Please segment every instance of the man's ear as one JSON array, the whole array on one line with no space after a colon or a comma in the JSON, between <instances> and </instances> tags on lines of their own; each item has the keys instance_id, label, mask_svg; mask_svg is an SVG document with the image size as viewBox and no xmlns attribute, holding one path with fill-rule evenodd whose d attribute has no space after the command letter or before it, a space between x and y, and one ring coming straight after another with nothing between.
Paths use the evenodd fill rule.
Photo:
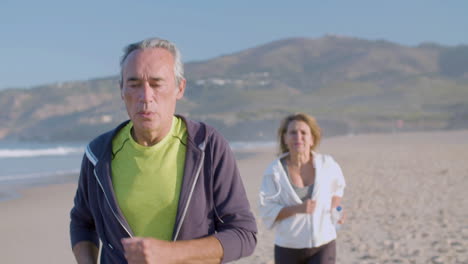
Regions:
<instances>
[{"instance_id":1,"label":"man's ear","mask_svg":"<svg viewBox=\"0 0 468 264\"><path fill-rule=\"evenodd\" d=\"M123 92L123 82L122 77L119 82L120 91L121 99L123 100L124 99Z\"/></svg>"},{"instance_id":2,"label":"man's ear","mask_svg":"<svg viewBox=\"0 0 468 264\"><path fill-rule=\"evenodd\" d=\"M183 79L179 82L178 90L177 88L177 93L176 97L178 100L182 98L184 95L185 90L186 86L186 81L187 80Z\"/></svg>"},{"instance_id":3,"label":"man's ear","mask_svg":"<svg viewBox=\"0 0 468 264\"><path fill-rule=\"evenodd\" d=\"M120 88L120 91L121 99L124 100L123 89L122 85Z\"/></svg>"}]
</instances>

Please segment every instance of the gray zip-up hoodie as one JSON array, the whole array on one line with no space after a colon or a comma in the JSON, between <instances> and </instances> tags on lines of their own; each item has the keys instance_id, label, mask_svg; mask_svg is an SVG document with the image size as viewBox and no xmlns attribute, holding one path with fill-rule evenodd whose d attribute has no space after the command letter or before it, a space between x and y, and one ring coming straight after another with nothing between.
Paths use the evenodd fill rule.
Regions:
<instances>
[{"instance_id":1,"label":"gray zip-up hoodie","mask_svg":"<svg viewBox=\"0 0 468 264\"><path fill-rule=\"evenodd\" d=\"M233 154L226 140L216 131L211 127L204 124L186 119L180 116L186 124L188 135L184 173L175 225L173 232L173 241L182 240L188 240L213 235L219 240L224 250L223 262L228 262L252 254L256 245L256 236L257 228ZM121 242L121 238L134 236L117 203L112 184L111 168L112 150L112 140L116 133L129 122L126 121L113 130L101 135L92 141L87 147L83 158L78 187L71 212L70 234L72 247L80 241L93 241L98 247L100 238L102 242L101 263L126 263Z\"/></svg>"}]
</instances>

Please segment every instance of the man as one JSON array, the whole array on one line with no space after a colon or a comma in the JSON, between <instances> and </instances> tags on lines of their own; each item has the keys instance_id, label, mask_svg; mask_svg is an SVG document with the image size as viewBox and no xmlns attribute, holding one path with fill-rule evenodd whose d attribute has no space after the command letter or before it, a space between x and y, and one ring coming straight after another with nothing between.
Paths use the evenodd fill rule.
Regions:
<instances>
[{"instance_id":1,"label":"man","mask_svg":"<svg viewBox=\"0 0 468 264\"><path fill-rule=\"evenodd\" d=\"M225 139L211 127L174 114L177 100L183 97L186 81L183 76L183 67L178 49L169 41L158 39L149 39L128 46L121 61L121 96L125 104L130 120L123 123L113 130L99 136L88 145L83 159L78 188L71 213L70 233L73 252L78 263L96 263L100 239L101 242L101 263L217 263L230 261L252 254L256 244L256 226L234 158Z\"/></svg>"}]
</instances>

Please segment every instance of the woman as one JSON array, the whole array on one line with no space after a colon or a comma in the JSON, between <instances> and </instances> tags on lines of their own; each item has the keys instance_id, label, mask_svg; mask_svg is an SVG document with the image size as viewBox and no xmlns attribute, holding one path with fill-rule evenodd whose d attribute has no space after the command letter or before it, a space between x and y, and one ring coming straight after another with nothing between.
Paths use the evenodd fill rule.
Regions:
<instances>
[{"instance_id":1,"label":"woman","mask_svg":"<svg viewBox=\"0 0 468 264\"><path fill-rule=\"evenodd\" d=\"M280 156L271 163L264 174L260 194L260 215L264 224L270 229L276 227L275 250L275 264L292 263L335 263L336 251L336 231L331 219L331 210L335 208L340 204L345 185L345 181L340 167L332 157L318 153L314 151L320 141L320 129L314 118L304 113L298 113L286 117L282 122L278 132L278 139L280 143ZM343 223L344 219L340 219L339 223Z\"/></svg>"}]
</instances>

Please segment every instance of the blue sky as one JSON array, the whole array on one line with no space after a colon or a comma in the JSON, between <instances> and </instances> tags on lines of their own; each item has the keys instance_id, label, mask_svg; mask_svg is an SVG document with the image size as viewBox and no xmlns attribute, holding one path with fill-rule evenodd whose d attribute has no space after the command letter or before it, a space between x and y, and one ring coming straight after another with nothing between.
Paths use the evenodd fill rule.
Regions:
<instances>
[{"instance_id":1,"label":"blue sky","mask_svg":"<svg viewBox=\"0 0 468 264\"><path fill-rule=\"evenodd\" d=\"M184 62L208 59L264 44L276 40L293 37L319 38L327 34L343 35L373 40L383 39L401 44L414 46L424 42L433 42L450 46L468 44L468 1L403 0L381 1L374 0L278 1L249 0L223 1L178 1L174 4L167 1L82 0L78 1L54 0L0 0L0 88L26 87L63 81L82 80L118 74L118 61L124 45L152 36L166 38L176 43L182 52Z\"/></svg>"}]
</instances>

